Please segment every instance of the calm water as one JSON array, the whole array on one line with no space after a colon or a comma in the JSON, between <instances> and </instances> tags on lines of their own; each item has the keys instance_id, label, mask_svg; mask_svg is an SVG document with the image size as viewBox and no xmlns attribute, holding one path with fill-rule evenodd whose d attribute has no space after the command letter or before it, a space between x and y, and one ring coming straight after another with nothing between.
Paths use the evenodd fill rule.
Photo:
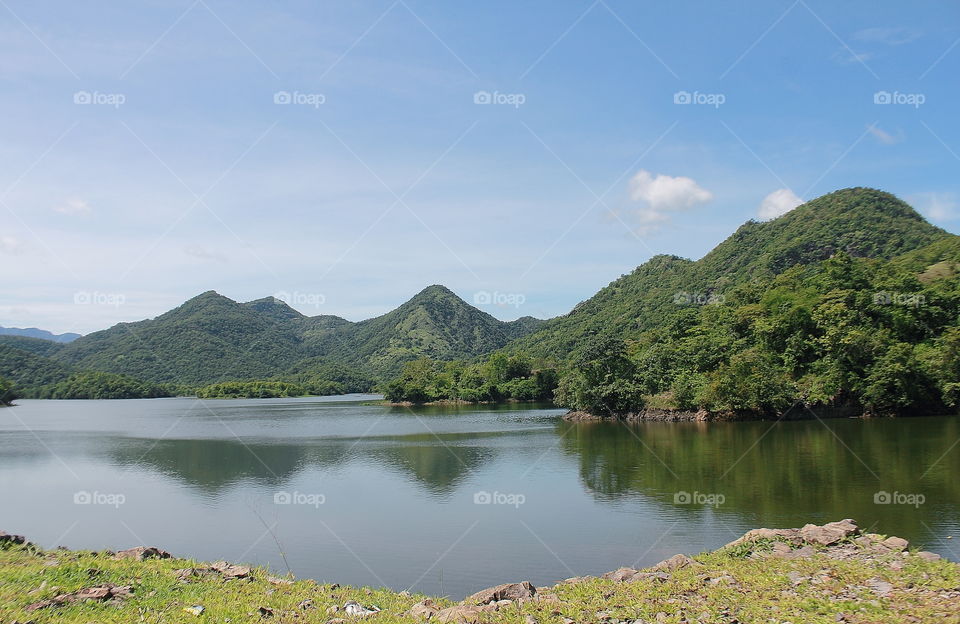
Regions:
<instances>
[{"instance_id":1,"label":"calm water","mask_svg":"<svg viewBox=\"0 0 960 624\"><path fill-rule=\"evenodd\" d=\"M712 424L573 424L560 421L561 410L519 407L414 410L368 405L342 398L202 401L187 399L136 401L21 401L18 407L0 410L0 527L47 546L117 549L142 544L156 545L182 556L252 562L320 580L391 587L459 597L495 583L527 579L539 585L575 575L601 573L625 565L649 565L676 553L714 549L756 526L782 527L852 517L880 532L899 535L951 558L960 560L960 418L950 417L895 420Z\"/></svg>"}]
</instances>

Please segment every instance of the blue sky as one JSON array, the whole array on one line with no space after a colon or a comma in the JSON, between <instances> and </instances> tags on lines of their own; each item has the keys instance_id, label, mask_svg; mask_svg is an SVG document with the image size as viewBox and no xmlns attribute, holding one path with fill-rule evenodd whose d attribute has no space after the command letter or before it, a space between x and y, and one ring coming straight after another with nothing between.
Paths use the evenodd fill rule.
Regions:
<instances>
[{"instance_id":1,"label":"blue sky","mask_svg":"<svg viewBox=\"0 0 960 624\"><path fill-rule=\"evenodd\" d=\"M658 252L699 258L749 218L769 218L838 187L873 186L894 192L950 232L958 232L960 4L936 2L748 2L742 3L585 1L517 2L257 2L210 0L115 2L0 1L0 280L0 325L86 332L157 315L210 288L239 301L280 294L306 314L337 314L355 321L387 312L429 284L442 283L499 318L558 315Z\"/></svg>"}]
</instances>

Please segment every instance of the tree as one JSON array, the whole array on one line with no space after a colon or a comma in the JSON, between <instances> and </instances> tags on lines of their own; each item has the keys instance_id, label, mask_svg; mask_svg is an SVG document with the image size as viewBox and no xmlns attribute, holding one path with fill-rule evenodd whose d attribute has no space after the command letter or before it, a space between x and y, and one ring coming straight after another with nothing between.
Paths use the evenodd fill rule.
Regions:
<instances>
[{"instance_id":1,"label":"tree","mask_svg":"<svg viewBox=\"0 0 960 624\"><path fill-rule=\"evenodd\" d=\"M642 387L636 378L636 367L626 355L626 343L617 339L599 339L587 347L575 363L572 370L560 383L555 394L557 403L564 406L601 416L621 416L641 410L644 404Z\"/></svg>"},{"instance_id":2,"label":"tree","mask_svg":"<svg viewBox=\"0 0 960 624\"><path fill-rule=\"evenodd\" d=\"M10 406L14 400L18 398L16 391L12 383L0 377L0 406Z\"/></svg>"}]
</instances>

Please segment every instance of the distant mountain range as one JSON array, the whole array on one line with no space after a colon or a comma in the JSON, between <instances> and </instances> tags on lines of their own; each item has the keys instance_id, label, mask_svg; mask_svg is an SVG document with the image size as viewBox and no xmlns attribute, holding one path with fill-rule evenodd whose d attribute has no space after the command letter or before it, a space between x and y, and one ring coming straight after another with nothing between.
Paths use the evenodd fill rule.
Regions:
<instances>
[{"instance_id":1,"label":"distant mountain range","mask_svg":"<svg viewBox=\"0 0 960 624\"><path fill-rule=\"evenodd\" d=\"M351 370L375 379L395 374L404 362L423 356L445 360L474 358L505 346L508 342L537 329L543 321L527 317L511 322L501 321L469 305L446 287L434 285L425 289L398 308L382 316L356 323L330 315L306 317L273 296L241 304L211 290L154 319L117 325L64 344L20 336L0 336L0 374L25 387L82 369L127 375L150 382L198 385L233 379L268 379L288 374L303 378L329 373L330 366ZM40 381L33 376L43 371Z\"/></svg>"},{"instance_id":2,"label":"distant mountain range","mask_svg":"<svg viewBox=\"0 0 960 624\"><path fill-rule=\"evenodd\" d=\"M48 340L61 343L69 343L81 337L81 334L73 333L55 334L45 330L34 328L9 328L0 326L0 335L22 336L27 337Z\"/></svg>"},{"instance_id":3,"label":"distant mountain range","mask_svg":"<svg viewBox=\"0 0 960 624\"><path fill-rule=\"evenodd\" d=\"M697 262L669 255L655 256L629 274L619 278L565 315L546 321L526 317L505 323L475 308L441 285L430 286L388 314L356 323L331 315L306 317L273 296L240 304L211 290L154 319L122 324L81 337L70 335L56 337L41 330L20 330L37 334L0 335L0 374L26 389L64 379L75 371L88 370L127 375L150 382L201 385L226 380L316 378L347 375L354 379L383 380L395 375L405 362L424 356L437 360L475 360L500 349L564 363L577 354L594 337L638 338L653 329L666 328L684 313L681 298L694 302L720 297L729 289L780 275L796 266L813 265L842 250L852 256L887 260L901 256L927 260L933 265L959 238L927 223L912 207L887 192L863 188L844 189L813 200L770 222L748 222Z\"/></svg>"}]
</instances>

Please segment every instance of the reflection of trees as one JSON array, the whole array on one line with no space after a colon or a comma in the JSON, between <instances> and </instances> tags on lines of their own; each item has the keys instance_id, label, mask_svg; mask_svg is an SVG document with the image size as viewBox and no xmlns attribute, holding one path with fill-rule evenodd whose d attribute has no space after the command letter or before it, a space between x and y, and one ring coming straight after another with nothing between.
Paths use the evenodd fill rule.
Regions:
<instances>
[{"instance_id":1,"label":"reflection of trees","mask_svg":"<svg viewBox=\"0 0 960 624\"><path fill-rule=\"evenodd\" d=\"M471 472L494 456L489 448L475 445L477 434L448 434L404 436L402 443L395 442L374 451L375 455L391 466L409 474L434 493L443 494L452 492L460 482ZM463 445L464 441L471 441L474 445Z\"/></svg>"},{"instance_id":2,"label":"reflection of trees","mask_svg":"<svg viewBox=\"0 0 960 624\"><path fill-rule=\"evenodd\" d=\"M151 469L204 491L215 493L243 480L250 480L280 488L297 472L315 467L335 466L352 460L363 461L368 460L409 475L435 493L451 492L466 475L494 456L492 449L477 444L478 438L503 435L499 433L425 433L399 436L373 436L366 438L307 439L299 443L269 443L216 439L115 440L106 444L110 458L122 467Z\"/></svg>"},{"instance_id":3,"label":"reflection of trees","mask_svg":"<svg viewBox=\"0 0 960 624\"><path fill-rule=\"evenodd\" d=\"M336 448L314 449L298 444L269 444L216 439L167 439L161 440L139 439L134 441L124 440L110 445L109 454L116 463L131 469L147 467L206 492L216 492L242 480L251 480L278 487L307 463L335 464L343 461L343 453ZM311 456L308 461L308 448Z\"/></svg>"},{"instance_id":4,"label":"reflection of trees","mask_svg":"<svg viewBox=\"0 0 960 624\"><path fill-rule=\"evenodd\" d=\"M716 512L748 515L752 519L773 519L801 524L815 519L857 518L864 523L883 517L883 530L897 529L915 535L928 533L923 525L945 520L942 511L960 502L960 481L952 477L960 467L960 448L948 454L924 476L925 471L960 437L960 420L953 417L861 421L846 419L778 423L762 422L722 423L560 423L557 428L565 452L577 456L582 483L601 500L613 500L632 495L651 497L675 507L677 513L698 512L705 506L674 504L673 494L679 491L723 494L727 500ZM919 509L905 505L875 505L874 494L879 491L924 494L927 502Z\"/></svg>"}]
</instances>

